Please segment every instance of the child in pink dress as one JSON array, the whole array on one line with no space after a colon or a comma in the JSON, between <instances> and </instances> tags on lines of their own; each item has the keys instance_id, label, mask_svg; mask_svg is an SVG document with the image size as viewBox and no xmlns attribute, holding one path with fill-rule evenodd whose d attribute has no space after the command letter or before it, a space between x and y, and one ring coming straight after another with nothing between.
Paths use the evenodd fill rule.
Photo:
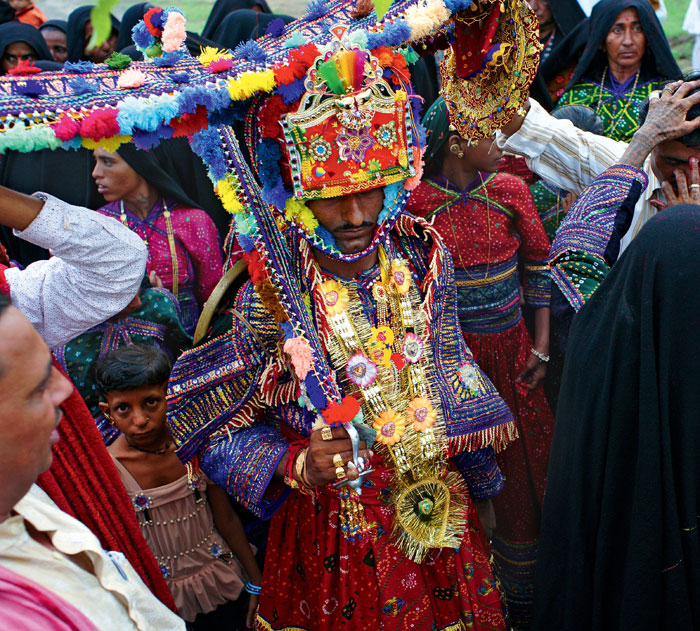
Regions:
<instances>
[{"instance_id":1,"label":"child in pink dress","mask_svg":"<svg viewBox=\"0 0 700 631\"><path fill-rule=\"evenodd\" d=\"M192 475L177 457L166 421L166 388L171 366L168 356L157 347L131 344L110 352L96 366L96 382L102 395L101 411L122 432L108 448L132 502L144 536L159 565L172 593L180 615L190 624L187 628L234 631L245 626L252 627L262 576L240 521L225 492L202 475ZM241 603L236 603L244 589L252 595L246 611L241 611Z\"/></svg>"}]
</instances>

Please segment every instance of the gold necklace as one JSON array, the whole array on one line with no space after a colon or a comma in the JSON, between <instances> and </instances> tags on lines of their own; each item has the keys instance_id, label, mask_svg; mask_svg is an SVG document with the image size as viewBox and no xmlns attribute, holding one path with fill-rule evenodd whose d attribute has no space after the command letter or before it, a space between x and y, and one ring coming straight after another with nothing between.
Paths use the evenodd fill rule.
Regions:
<instances>
[{"instance_id":1,"label":"gold necklace","mask_svg":"<svg viewBox=\"0 0 700 631\"><path fill-rule=\"evenodd\" d=\"M395 473L393 496L397 526L398 544L407 556L419 563L432 547L458 547L467 520L462 493L464 483L460 475L448 469L445 459L445 439L444 422L439 407L432 404L427 372L431 357L427 322L421 311L421 299L406 262L398 258L388 261L384 248L379 248L381 280L375 283L372 291L377 307L378 327L372 327L362 308L361 301L351 283L330 279L324 281L317 263L306 267L310 272L319 330L330 331L326 344L333 366L342 380L344 392L361 400L362 419L368 419L377 431L376 449L393 468ZM301 252L305 259L312 260L308 243L301 241ZM404 366L396 366L394 356L399 352L403 352Z\"/></svg>"},{"instance_id":2,"label":"gold necklace","mask_svg":"<svg viewBox=\"0 0 700 631\"><path fill-rule=\"evenodd\" d=\"M635 75L635 80L632 89L628 94L625 104L620 114L617 119L613 118L613 125L611 129L608 133L608 137L612 137L619 123L624 117L631 102L634 93L637 87L639 76L641 72L641 67ZM596 110L596 115L598 115L601 107L604 82L608 71L608 66L607 64L604 70L599 88L598 102Z\"/></svg>"}]
</instances>

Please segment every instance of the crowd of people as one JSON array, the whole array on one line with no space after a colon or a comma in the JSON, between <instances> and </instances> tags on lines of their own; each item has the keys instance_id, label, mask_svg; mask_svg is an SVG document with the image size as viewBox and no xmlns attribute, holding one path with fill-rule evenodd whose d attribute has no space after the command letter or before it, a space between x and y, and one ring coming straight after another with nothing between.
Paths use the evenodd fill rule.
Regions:
<instances>
[{"instance_id":1,"label":"crowd of people","mask_svg":"<svg viewBox=\"0 0 700 631\"><path fill-rule=\"evenodd\" d=\"M531 0L533 63L522 104L504 124L465 125L453 86L457 77L468 82L505 50L446 28L417 54L396 20L391 43L330 28L346 3L358 21L372 12L371 2L311 2L308 10L335 38L322 52L294 31L295 18L273 13L265 0L217 0L201 33L182 31L182 49L234 68L237 59L264 61L275 47L298 54L274 92L239 101L241 116L216 113L221 150L231 173L247 172L257 195L246 218L231 206L239 186L207 169L191 133L172 133L144 145L84 141L65 150L6 150L0 159L0 627L20 631L166 630L383 631L700 629L700 481L699 390L694 380L697 265L694 249L700 236L700 71L683 75L662 27L667 8L654 0ZM0 10L0 76L60 77L64 90L96 92L84 78L103 62L114 69L166 53L139 44L139 28L164 31L161 9L146 2L128 8L101 45L92 46L91 5L75 8L66 21L48 18L29 0L8 0ZM476 28L495 36L499 16L485 0L467 10L487 12ZM505 67L505 101L516 99L520 71ZM700 34L700 5L689 9L685 29ZM178 120L214 117L201 102Z\"/></svg>"}]
</instances>

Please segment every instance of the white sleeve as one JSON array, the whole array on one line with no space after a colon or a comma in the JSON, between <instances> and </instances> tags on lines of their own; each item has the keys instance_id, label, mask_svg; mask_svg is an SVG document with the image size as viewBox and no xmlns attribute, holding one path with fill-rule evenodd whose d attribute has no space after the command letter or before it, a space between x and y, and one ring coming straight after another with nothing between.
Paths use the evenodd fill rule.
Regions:
<instances>
[{"instance_id":1,"label":"white sleeve","mask_svg":"<svg viewBox=\"0 0 700 631\"><path fill-rule=\"evenodd\" d=\"M614 140L578 129L569 120L560 120L553 117L534 99L530 99L531 107L519 131L509 137L501 132L497 132L497 143L500 148L512 153L524 156L529 168L547 182L568 191L579 193L583 190L604 170L617 163L627 148L627 143Z\"/></svg>"},{"instance_id":2,"label":"white sleeve","mask_svg":"<svg viewBox=\"0 0 700 631\"><path fill-rule=\"evenodd\" d=\"M23 270L11 268L5 272L13 303L32 323L51 349L59 346L92 327L105 321L125 308L137 293L144 275L147 257L145 243L133 232L116 220L88 209L70 205L50 195L39 193L34 195L45 200L43 208L31 224L23 231L15 231L16 235L29 242L50 250L53 255L49 260L35 262Z\"/></svg>"}]
</instances>

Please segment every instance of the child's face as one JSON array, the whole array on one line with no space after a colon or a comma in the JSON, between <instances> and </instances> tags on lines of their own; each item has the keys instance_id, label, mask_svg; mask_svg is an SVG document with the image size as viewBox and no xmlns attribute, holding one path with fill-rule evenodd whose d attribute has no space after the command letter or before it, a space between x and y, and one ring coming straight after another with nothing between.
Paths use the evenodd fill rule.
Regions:
<instances>
[{"instance_id":1,"label":"child's face","mask_svg":"<svg viewBox=\"0 0 700 631\"><path fill-rule=\"evenodd\" d=\"M497 145L494 138L480 139L476 144L473 140L471 145L467 147L463 147L465 164L476 170L488 173L493 173L497 171L503 156L503 152Z\"/></svg>"},{"instance_id":2,"label":"child's face","mask_svg":"<svg viewBox=\"0 0 700 631\"><path fill-rule=\"evenodd\" d=\"M8 0L11 7L16 11L23 9L27 7L32 4L32 0Z\"/></svg>"},{"instance_id":3,"label":"child's face","mask_svg":"<svg viewBox=\"0 0 700 631\"><path fill-rule=\"evenodd\" d=\"M166 421L167 404L166 399L166 384L152 386L144 386L132 390L122 391L111 391L106 394L106 401L99 404L102 411L126 437L131 444L147 450L153 446L161 447L168 432Z\"/></svg>"}]
</instances>

